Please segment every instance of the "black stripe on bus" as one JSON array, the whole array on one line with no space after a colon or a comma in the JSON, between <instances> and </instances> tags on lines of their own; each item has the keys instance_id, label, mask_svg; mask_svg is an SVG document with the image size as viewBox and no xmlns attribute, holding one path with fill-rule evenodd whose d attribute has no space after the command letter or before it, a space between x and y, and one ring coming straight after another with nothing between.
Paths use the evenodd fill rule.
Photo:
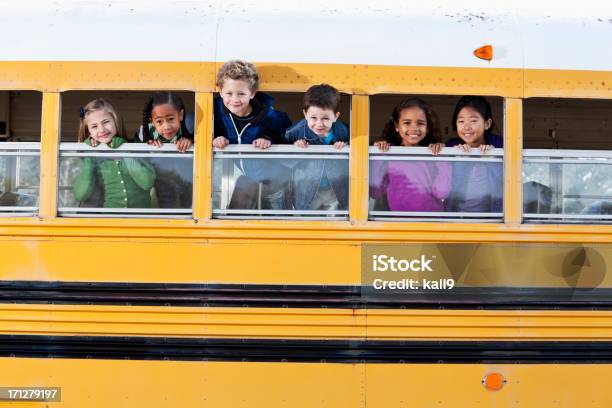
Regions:
<instances>
[{"instance_id":1,"label":"black stripe on bus","mask_svg":"<svg viewBox=\"0 0 612 408\"><path fill-rule=\"evenodd\" d=\"M612 310L612 288L597 288L593 289L567 288L461 287L450 290L413 291L399 296L380 296L376 297L362 296L360 286L291 285L215 284L129 283L91 282L0 281L0 303L37 304L125 305L157 306L232 307L332 308L439 309L525 309Z\"/></svg>"},{"instance_id":2,"label":"black stripe on bus","mask_svg":"<svg viewBox=\"0 0 612 408\"><path fill-rule=\"evenodd\" d=\"M183 361L293 362L332 363L383 363L398 364L405 363L484 364L612 364L612 342L493 341L379 341L248 339L222 339L139 337L56 336L0 335L0 357L24 358L168 360Z\"/></svg>"}]
</instances>

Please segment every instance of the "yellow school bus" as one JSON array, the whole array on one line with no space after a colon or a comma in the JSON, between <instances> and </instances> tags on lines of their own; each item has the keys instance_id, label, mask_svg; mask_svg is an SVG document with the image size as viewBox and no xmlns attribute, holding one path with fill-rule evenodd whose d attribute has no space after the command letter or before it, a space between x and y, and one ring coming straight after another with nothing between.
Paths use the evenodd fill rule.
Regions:
<instances>
[{"instance_id":1,"label":"yellow school bus","mask_svg":"<svg viewBox=\"0 0 612 408\"><path fill-rule=\"evenodd\" d=\"M189 1L161 5L111 1L8 5L0 35L7 39L0 62L0 238L0 406L313 407L611 406L612 394L605 385L612 370L612 282L606 265L612 258L611 202L612 60L600 47L612 36L609 11L587 1L581 14L555 4L462 6L442 1L417 6L367 2L299 4L262 1L253 4ZM242 145L219 150L212 147L217 70L225 61L238 58L255 62L260 75L260 91L273 95L276 108L299 121L303 94L311 85L329 83L342 93L341 117L350 127L350 148L273 146L266 152ZM502 210L477 213L395 211L379 206L371 194L371 169L374 162L481 163L501 169ZM445 141L453 138L452 109L461 95L484 95L491 104L504 148L464 153L446 146L436 158L424 148L393 148L385 154L372 147L394 106L406 97L420 97L436 109ZM142 107L152 91L179 93L192 117L196 144L187 153L130 142L115 151L76 144L80 108L96 97L110 98L119 108L132 135L142 123ZM298 163L310 160L336 160L346 167L347 206L333 211L264 208L260 195L254 206L237 208L231 204L242 164L250 159L281 163L291 178ZM188 198L179 204L161 205L163 186L157 188L151 209L111 209L75 201L71 189L83 158L120 160L127 157L153 162L158 178L176 176Z\"/></svg>"}]
</instances>

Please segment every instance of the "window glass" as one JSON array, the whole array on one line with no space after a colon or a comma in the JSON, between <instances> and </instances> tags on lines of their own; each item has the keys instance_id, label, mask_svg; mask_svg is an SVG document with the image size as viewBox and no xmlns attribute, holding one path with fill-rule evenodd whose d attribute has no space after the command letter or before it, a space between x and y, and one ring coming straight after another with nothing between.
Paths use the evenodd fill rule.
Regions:
<instances>
[{"instance_id":1,"label":"window glass","mask_svg":"<svg viewBox=\"0 0 612 408\"><path fill-rule=\"evenodd\" d=\"M59 181L59 213L64 216L84 214L90 215L107 216L120 214L137 215L191 215L193 181L192 177L193 157L192 152L177 153L173 146L165 146L155 150L144 144L125 144L117 148L112 149L105 146L92 147L76 143L66 143L61 145Z\"/></svg>"},{"instance_id":2,"label":"window glass","mask_svg":"<svg viewBox=\"0 0 612 408\"><path fill-rule=\"evenodd\" d=\"M0 91L0 215L9 216L32 216L38 212L39 202L40 167L40 142L42 99L42 93L33 91Z\"/></svg>"},{"instance_id":3,"label":"window glass","mask_svg":"<svg viewBox=\"0 0 612 408\"><path fill-rule=\"evenodd\" d=\"M277 218L294 219L302 217L310 219L348 219L350 119L350 95L340 94L340 101L338 106L338 91L322 85L318 90L324 92L321 100L334 100L334 107L322 108L312 105L304 112L305 93L258 92L251 105L253 119L245 120L232 114L219 97L215 98L215 117L213 141L214 148L212 197L213 218ZM252 142L263 139L270 141L270 147L256 148ZM229 145L219 146L214 143L222 136L228 139Z\"/></svg>"},{"instance_id":4,"label":"window glass","mask_svg":"<svg viewBox=\"0 0 612 408\"><path fill-rule=\"evenodd\" d=\"M375 147L370 149L370 171L369 176L370 206L370 219L387 221L407 219L414 220L443 221L457 219L468 221L500 221L503 217L503 149L495 149L484 154L475 152L467 153L451 151L432 156L427 147L391 147L388 152L382 153Z\"/></svg>"},{"instance_id":5,"label":"window glass","mask_svg":"<svg viewBox=\"0 0 612 408\"><path fill-rule=\"evenodd\" d=\"M503 222L503 126L503 99L496 97L478 97L411 95L378 95L371 98L369 185L369 218L373 220L396 221L460 221Z\"/></svg>"},{"instance_id":6,"label":"window glass","mask_svg":"<svg viewBox=\"0 0 612 408\"><path fill-rule=\"evenodd\" d=\"M62 98L63 106L58 185L58 212L63 216L187 217L192 215L193 188L194 94L189 92L164 91L159 93L149 92L66 92Z\"/></svg>"},{"instance_id":7,"label":"window glass","mask_svg":"<svg viewBox=\"0 0 612 408\"><path fill-rule=\"evenodd\" d=\"M524 112L523 212L525 222L582 223L608 223L612 221L612 144L609 135L611 130L608 124L612 118L612 101L600 100L574 100L550 98L534 98L525 101Z\"/></svg>"},{"instance_id":8,"label":"window glass","mask_svg":"<svg viewBox=\"0 0 612 408\"><path fill-rule=\"evenodd\" d=\"M296 146L273 146L263 152L250 146L231 145L222 150L215 149L214 156L213 183L213 215L217 218L227 218L264 217L273 218L318 217L348 219L349 165L349 147L337 149L331 146L311 146L303 149Z\"/></svg>"}]
</instances>

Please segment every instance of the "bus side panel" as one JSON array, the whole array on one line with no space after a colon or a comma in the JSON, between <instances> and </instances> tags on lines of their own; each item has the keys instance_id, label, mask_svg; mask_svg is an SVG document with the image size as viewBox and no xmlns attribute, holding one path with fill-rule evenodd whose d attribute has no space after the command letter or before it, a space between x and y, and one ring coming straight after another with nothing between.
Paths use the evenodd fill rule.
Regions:
<instances>
[{"instance_id":1,"label":"bus side panel","mask_svg":"<svg viewBox=\"0 0 612 408\"><path fill-rule=\"evenodd\" d=\"M267 241L256 243L247 241L201 242L179 242L167 240L135 241L123 239L98 239L85 241L67 240L49 241L43 240L3 241L0 256L3 261L0 265L0 280L17 280L101 282L194 283L308 284L357 285L361 282L360 271L360 246L356 244L343 244L323 241L298 243L283 241Z\"/></svg>"},{"instance_id":2,"label":"bus side panel","mask_svg":"<svg viewBox=\"0 0 612 408\"><path fill-rule=\"evenodd\" d=\"M429 407L479 407L504 406L539 407L548 406L571 407L609 407L612 403L612 394L609 390L608 381L612 369L611 365L524 365L366 364L205 362L84 360L35 359L0 358L0 381L3 385L19 387L61 387L61 401L57 407L131 407L136 406L159 407L195 407L200 406L223 407L302 407L387 408L412 406ZM487 391L480 382L483 376L491 372L499 372L508 380L500 391ZM45 403L26 403L22 406L43 407ZM12 406L12 402L0 402L0 407Z\"/></svg>"}]
</instances>

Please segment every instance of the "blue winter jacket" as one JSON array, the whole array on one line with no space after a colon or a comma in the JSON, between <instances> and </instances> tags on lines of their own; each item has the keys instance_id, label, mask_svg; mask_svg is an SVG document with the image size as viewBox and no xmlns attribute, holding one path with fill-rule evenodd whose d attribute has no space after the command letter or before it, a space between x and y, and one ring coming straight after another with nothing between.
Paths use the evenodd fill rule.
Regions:
<instances>
[{"instance_id":1,"label":"blue winter jacket","mask_svg":"<svg viewBox=\"0 0 612 408\"><path fill-rule=\"evenodd\" d=\"M214 105L214 113L215 129L223 129L223 136L229 139L230 144L250 144L258 138L265 138L276 144L284 142L283 135L286 129L292 124L286 113L278 111L273 108L273 98L263 92L257 92L254 98L256 102L261 105L261 111L239 134L228 111L224 107L223 101L221 97L216 98ZM273 181L282 182L288 172L287 168L274 160L258 159L245 159L241 161L245 174L254 181L267 183Z\"/></svg>"},{"instance_id":2,"label":"blue winter jacket","mask_svg":"<svg viewBox=\"0 0 612 408\"><path fill-rule=\"evenodd\" d=\"M487 212L503 212L503 163L489 163L487 166L487 185L482 187L482 203L484 208L489 208ZM451 189L448 197L445 202L446 211L459 212L464 212L462 205L465 197L466 185L470 182L469 177L476 162L453 162ZM503 136L492 134L485 134L485 143L492 145L496 148L503 148ZM446 146L455 146L464 143L461 139L455 138L447 141Z\"/></svg>"},{"instance_id":3,"label":"blue winter jacket","mask_svg":"<svg viewBox=\"0 0 612 408\"><path fill-rule=\"evenodd\" d=\"M214 112L215 128L222 128L224 132L223 136L229 139L230 144L250 144L255 140L259 138L264 138L270 140L274 143L282 143L282 136L287 128L291 125L291 121L286 113L278 111L273 108L274 99L265 93L257 92L254 98L256 102L260 104L262 109L258 115L243 129L241 134L238 134L237 130L232 120L231 115L224 107L223 101L221 97L217 97L215 101ZM278 135L281 137L274 137Z\"/></svg>"},{"instance_id":4,"label":"blue winter jacket","mask_svg":"<svg viewBox=\"0 0 612 408\"><path fill-rule=\"evenodd\" d=\"M297 210L308 210L318 191L322 179L325 174L340 204L339 209L348 209L348 160L329 160L301 159L293 171L293 185L294 205ZM308 128L306 120L302 119L286 131L285 138L290 144L302 138L312 145L324 145L325 141ZM334 136L331 144L340 141L349 143L350 138L348 126L337 120L332 126Z\"/></svg>"}]
</instances>

